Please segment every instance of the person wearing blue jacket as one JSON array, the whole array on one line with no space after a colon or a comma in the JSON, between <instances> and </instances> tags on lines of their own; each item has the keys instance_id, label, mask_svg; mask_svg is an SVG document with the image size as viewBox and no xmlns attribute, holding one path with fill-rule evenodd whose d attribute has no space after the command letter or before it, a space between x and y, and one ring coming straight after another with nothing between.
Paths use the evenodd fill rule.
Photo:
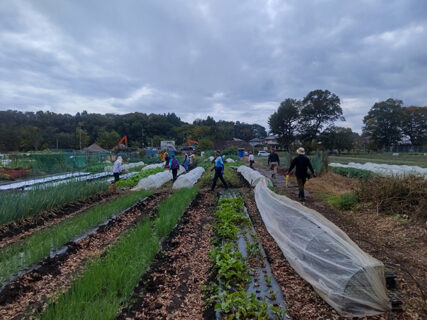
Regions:
<instances>
[{"instance_id":1,"label":"person wearing blue jacket","mask_svg":"<svg viewBox=\"0 0 427 320\"><path fill-rule=\"evenodd\" d=\"M215 154L216 157L214 161L214 167L210 170L214 170L215 172L211 188L211 191L213 191L216 185L218 178L220 179L226 189L228 189L228 186L223 176L224 170L224 163L221 156L220 151L216 151Z\"/></svg>"}]
</instances>

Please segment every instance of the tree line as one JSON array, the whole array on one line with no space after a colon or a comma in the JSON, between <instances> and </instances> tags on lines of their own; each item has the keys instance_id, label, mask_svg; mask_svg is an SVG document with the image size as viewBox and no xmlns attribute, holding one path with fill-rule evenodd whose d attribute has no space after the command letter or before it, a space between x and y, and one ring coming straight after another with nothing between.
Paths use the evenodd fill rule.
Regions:
<instances>
[{"instance_id":1,"label":"tree line","mask_svg":"<svg viewBox=\"0 0 427 320\"><path fill-rule=\"evenodd\" d=\"M291 151L301 144L308 150L321 148L340 151L354 149L357 145L360 149L362 144L373 150L380 150L385 147L400 144L411 144L417 146L427 144L427 107L403 107L403 101L391 99L374 104L363 121L362 137L355 133L349 128L334 126L337 120L345 121L339 97L328 90L315 90L308 93L306 97L300 100L289 98L280 103L278 110L270 116L268 122L271 132L278 136L278 142L286 149Z\"/></svg>"},{"instance_id":2,"label":"tree line","mask_svg":"<svg viewBox=\"0 0 427 320\"><path fill-rule=\"evenodd\" d=\"M204 120L196 120L191 124L183 122L175 113L159 114L130 113L122 115L89 113L85 111L74 115L40 111L36 112L23 112L11 110L0 111L0 151L20 151L54 149L81 149L95 142L105 149L112 149L125 134L128 138L129 147L134 148L152 146L159 146L161 140L173 140L178 144L185 144L187 139L196 140L204 139L215 140L229 140L235 137L245 140L249 140L256 137L261 138L266 136L265 128L257 124L249 124L237 121L216 121L210 117Z\"/></svg>"}]
</instances>

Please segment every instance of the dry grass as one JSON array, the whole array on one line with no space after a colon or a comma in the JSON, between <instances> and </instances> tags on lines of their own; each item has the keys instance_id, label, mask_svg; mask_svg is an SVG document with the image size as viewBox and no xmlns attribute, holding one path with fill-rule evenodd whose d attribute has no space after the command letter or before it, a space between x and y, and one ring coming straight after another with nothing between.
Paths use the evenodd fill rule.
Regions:
<instances>
[{"instance_id":1,"label":"dry grass","mask_svg":"<svg viewBox=\"0 0 427 320\"><path fill-rule=\"evenodd\" d=\"M308 180L305 187L309 192L316 193L326 193L339 194L348 193L354 191L358 183L358 181L354 179L345 177L340 175L333 172L328 172L320 176L313 179Z\"/></svg>"}]
</instances>

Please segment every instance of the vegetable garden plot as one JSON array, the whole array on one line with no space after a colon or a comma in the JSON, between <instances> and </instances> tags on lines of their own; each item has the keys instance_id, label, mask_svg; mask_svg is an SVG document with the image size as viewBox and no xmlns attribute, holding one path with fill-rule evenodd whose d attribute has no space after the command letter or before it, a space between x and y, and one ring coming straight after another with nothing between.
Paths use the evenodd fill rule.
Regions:
<instances>
[{"instance_id":1,"label":"vegetable garden plot","mask_svg":"<svg viewBox=\"0 0 427 320\"><path fill-rule=\"evenodd\" d=\"M87 258L95 258L101 255L104 251L107 245L115 242L122 232L144 217L150 217L155 214L155 210L159 203L165 199L168 194L166 192L149 196L144 200L129 208L124 212L101 226L95 231L82 239L69 242L63 250L57 251L57 255L45 259L31 272L26 273L21 277L4 288L0 294L0 319L9 319L27 312L33 308L32 305L40 306L40 302L46 303L46 296L50 297L63 290L82 269Z\"/></svg>"},{"instance_id":2,"label":"vegetable garden plot","mask_svg":"<svg viewBox=\"0 0 427 320\"><path fill-rule=\"evenodd\" d=\"M154 189L158 188L169 181L172 180L173 176L172 177L172 172L168 171L164 171L166 172L161 172L148 177L141 180L138 183L133 189L130 189L133 191ZM180 167L177 174L179 175L184 174L185 170L183 166L180 166Z\"/></svg>"},{"instance_id":3,"label":"vegetable garden plot","mask_svg":"<svg viewBox=\"0 0 427 320\"><path fill-rule=\"evenodd\" d=\"M256 203L267 229L279 245L290 264L301 276L313 286L320 296L344 316L365 316L378 314L391 310L391 304L387 296L384 277L384 267L382 263L364 252L341 230L317 212L283 196L278 195L268 189L266 181L261 179L256 186L255 191Z\"/></svg>"},{"instance_id":4,"label":"vegetable garden plot","mask_svg":"<svg viewBox=\"0 0 427 320\"><path fill-rule=\"evenodd\" d=\"M214 225L217 238L216 247L209 253L214 264L213 268L218 281L218 285L212 284L208 287L208 301L215 304L216 318L232 319L236 318L265 319L289 319L285 313L285 305L280 287L274 278L262 247L258 240L243 203L243 199L232 192L224 192L218 204L216 215L217 220Z\"/></svg>"}]
</instances>

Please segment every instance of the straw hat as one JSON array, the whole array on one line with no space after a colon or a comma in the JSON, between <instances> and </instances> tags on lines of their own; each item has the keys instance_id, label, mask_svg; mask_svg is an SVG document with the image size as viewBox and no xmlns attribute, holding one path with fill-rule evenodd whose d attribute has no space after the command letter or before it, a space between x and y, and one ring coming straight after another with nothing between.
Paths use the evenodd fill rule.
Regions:
<instances>
[{"instance_id":1,"label":"straw hat","mask_svg":"<svg viewBox=\"0 0 427 320\"><path fill-rule=\"evenodd\" d=\"M297 153L300 155L304 155L305 153L305 152L304 148L301 147L297 149Z\"/></svg>"}]
</instances>

